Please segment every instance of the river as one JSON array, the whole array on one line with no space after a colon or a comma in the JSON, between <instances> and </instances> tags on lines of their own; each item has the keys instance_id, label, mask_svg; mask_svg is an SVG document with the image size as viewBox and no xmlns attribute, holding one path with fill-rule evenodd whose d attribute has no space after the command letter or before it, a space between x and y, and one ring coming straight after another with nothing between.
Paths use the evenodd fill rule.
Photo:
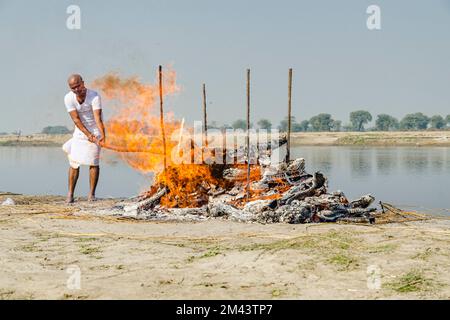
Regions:
<instances>
[{"instance_id":1,"label":"river","mask_svg":"<svg viewBox=\"0 0 450 320\"><path fill-rule=\"evenodd\" d=\"M291 152L293 157L303 157L306 161L306 171L311 172L320 170L329 178L329 191L342 190L351 199L370 192L378 200L394 204L406 209L412 209L440 214L450 215L450 148L446 147L351 147L307 146L294 148ZM49 194L62 195L66 194L68 165L66 156L60 148L48 147L0 147L0 190L26 194ZM151 182L151 175L144 176L136 172L110 153L105 152L97 194L98 197L130 197L147 188ZM88 170L82 168L76 192L77 196L85 196L88 191Z\"/></svg>"}]
</instances>

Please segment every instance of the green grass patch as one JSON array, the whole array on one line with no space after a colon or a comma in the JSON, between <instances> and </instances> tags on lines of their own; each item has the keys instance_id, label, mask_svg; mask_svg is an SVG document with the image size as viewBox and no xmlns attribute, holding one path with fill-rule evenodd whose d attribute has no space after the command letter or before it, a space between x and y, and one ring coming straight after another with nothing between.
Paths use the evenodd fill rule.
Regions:
<instances>
[{"instance_id":1,"label":"green grass patch","mask_svg":"<svg viewBox=\"0 0 450 320\"><path fill-rule=\"evenodd\" d=\"M207 252L200 256L200 258L207 258L216 256L220 254L221 254L220 248L217 245L216 247L210 248Z\"/></svg>"},{"instance_id":2,"label":"green grass patch","mask_svg":"<svg viewBox=\"0 0 450 320\"><path fill-rule=\"evenodd\" d=\"M424 251L417 254L412 257L414 259L424 260L424 261L429 259L433 253L433 249L429 247Z\"/></svg>"},{"instance_id":3,"label":"green grass patch","mask_svg":"<svg viewBox=\"0 0 450 320\"><path fill-rule=\"evenodd\" d=\"M359 266L358 260L354 254L359 250L364 249L357 237L350 233L345 231L335 231L334 230L321 234L307 234L292 239L280 240L268 243L260 243L239 247L238 250L243 251L261 250L273 253L274 252L288 249L299 250L315 258L315 262L322 261L326 263L335 265L339 267L338 271L344 271L354 267Z\"/></svg>"},{"instance_id":4,"label":"green grass patch","mask_svg":"<svg viewBox=\"0 0 450 320\"><path fill-rule=\"evenodd\" d=\"M213 257L218 255L222 253L222 248L218 246L217 246L210 248L200 256L190 256L187 260L188 263L190 263L196 260L201 259Z\"/></svg>"},{"instance_id":5,"label":"green grass patch","mask_svg":"<svg viewBox=\"0 0 450 320\"><path fill-rule=\"evenodd\" d=\"M94 255L102 252L100 248L98 247L91 246L89 245L84 245L84 244L80 246L80 248L79 252L86 255Z\"/></svg>"},{"instance_id":6,"label":"green grass patch","mask_svg":"<svg viewBox=\"0 0 450 320\"><path fill-rule=\"evenodd\" d=\"M281 294L281 290L275 289L271 292L272 297L277 297L281 296L282 292Z\"/></svg>"},{"instance_id":7,"label":"green grass patch","mask_svg":"<svg viewBox=\"0 0 450 320\"><path fill-rule=\"evenodd\" d=\"M349 269L352 264L354 265L356 263L355 259L345 254L339 253L335 255L334 255L327 260L330 263L336 265L345 269Z\"/></svg>"},{"instance_id":8,"label":"green grass patch","mask_svg":"<svg viewBox=\"0 0 450 320\"><path fill-rule=\"evenodd\" d=\"M389 253L395 251L398 247L398 245L396 244L386 244L382 245L379 245L371 247L368 248L368 253Z\"/></svg>"},{"instance_id":9,"label":"green grass patch","mask_svg":"<svg viewBox=\"0 0 450 320\"><path fill-rule=\"evenodd\" d=\"M87 242L91 242L99 240L97 239L99 238L91 237L82 237L80 238L76 238L76 241L79 242L83 243Z\"/></svg>"},{"instance_id":10,"label":"green grass patch","mask_svg":"<svg viewBox=\"0 0 450 320\"><path fill-rule=\"evenodd\" d=\"M29 244L18 247L18 250L25 252L40 252L43 250L35 245L37 245L37 243L32 243L30 244Z\"/></svg>"},{"instance_id":11,"label":"green grass patch","mask_svg":"<svg viewBox=\"0 0 450 320\"><path fill-rule=\"evenodd\" d=\"M342 145L363 145L367 144L367 141L365 137L354 135L349 135L337 139L337 144Z\"/></svg>"},{"instance_id":12,"label":"green grass patch","mask_svg":"<svg viewBox=\"0 0 450 320\"><path fill-rule=\"evenodd\" d=\"M432 281L424 276L423 272L419 270L412 270L407 273L403 275L397 280L393 282L386 284L386 287L391 289L399 293L406 293L426 291L433 287Z\"/></svg>"},{"instance_id":13,"label":"green grass patch","mask_svg":"<svg viewBox=\"0 0 450 320\"><path fill-rule=\"evenodd\" d=\"M330 231L324 234L304 235L292 239L280 240L268 243L259 243L238 247L238 251L251 251L255 250L276 251L288 249L299 249L310 250L317 252L339 250L348 250L355 247L357 245L357 241L355 237L346 232Z\"/></svg>"}]
</instances>

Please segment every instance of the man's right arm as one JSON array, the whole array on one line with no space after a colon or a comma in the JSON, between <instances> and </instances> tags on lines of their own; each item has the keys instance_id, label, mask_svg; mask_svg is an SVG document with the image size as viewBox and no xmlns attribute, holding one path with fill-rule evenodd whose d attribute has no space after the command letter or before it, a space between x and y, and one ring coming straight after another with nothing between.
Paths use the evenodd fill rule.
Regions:
<instances>
[{"instance_id":1,"label":"man's right arm","mask_svg":"<svg viewBox=\"0 0 450 320\"><path fill-rule=\"evenodd\" d=\"M88 138L89 141L92 142L96 143L96 137L85 127L80 118L77 111L75 110L71 111L69 113L73 121L77 128L83 132Z\"/></svg>"}]
</instances>

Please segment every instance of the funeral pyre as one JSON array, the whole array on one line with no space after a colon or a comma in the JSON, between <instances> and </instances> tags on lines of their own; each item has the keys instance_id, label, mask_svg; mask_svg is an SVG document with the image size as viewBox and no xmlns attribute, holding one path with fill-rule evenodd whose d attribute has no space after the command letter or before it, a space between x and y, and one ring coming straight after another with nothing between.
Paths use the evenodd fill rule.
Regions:
<instances>
[{"instance_id":1,"label":"funeral pyre","mask_svg":"<svg viewBox=\"0 0 450 320\"><path fill-rule=\"evenodd\" d=\"M188 128L183 121L175 120L173 115L166 113L163 130L157 108L160 91L165 98L179 91L174 70L165 71L163 86L142 83L136 78L124 79L115 74L110 74L96 80L92 85L101 92L105 101L111 102L115 112L106 123L107 140L103 147L118 151L123 160L137 171L157 173L152 185L136 199L118 204L115 208L120 214L141 218L219 217L245 221L257 221L263 223L285 222L292 223L347 221L372 222L374 209L368 207L375 199L369 194L350 202L341 191L329 193L327 189L327 178L320 172L308 173L305 169L305 161L301 158L289 162L268 160L273 156L269 154L287 142L286 136L268 135L264 138L257 137L257 143L250 146L252 156L248 159L246 144L241 143L246 133L227 135L220 132L196 135L196 128ZM251 158L257 160L251 162L249 174L247 164ZM267 154L260 150L271 150Z\"/></svg>"},{"instance_id":2,"label":"funeral pyre","mask_svg":"<svg viewBox=\"0 0 450 320\"><path fill-rule=\"evenodd\" d=\"M327 179L321 172L307 173L305 169L305 161L302 157L287 163L282 163L268 166L258 165L251 168L252 181L250 185L249 198L247 198L246 166L239 166L197 165L193 164L183 165L168 168L166 175L162 172L157 176L156 183L147 194L141 195L136 203L125 203L116 207L121 209L129 215L138 218L149 219L187 217L217 217L241 221L251 221L263 223L300 223L323 222L357 222L374 223L376 208L368 208L374 202L374 197L368 194L352 201L348 200L344 193L340 191L329 193L327 189ZM203 174L205 170L210 172L210 180L198 180L195 184L196 175L199 171ZM192 176L180 179L180 172L192 171Z\"/></svg>"}]
</instances>

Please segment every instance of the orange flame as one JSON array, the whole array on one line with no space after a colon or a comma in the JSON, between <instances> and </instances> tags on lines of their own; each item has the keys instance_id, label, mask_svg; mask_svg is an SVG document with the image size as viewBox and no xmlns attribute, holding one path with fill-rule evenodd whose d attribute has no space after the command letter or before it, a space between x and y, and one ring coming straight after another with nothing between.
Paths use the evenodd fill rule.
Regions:
<instances>
[{"instance_id":1,"label":"orange flame","mask_svg":"<svg viewBox=\"0 0 450 320\"><path fill-rule=\"evenodd\" d=\"M108 74L92 82L93 87L100 90L105 100L112 103L115 107L115 113L105 124L107 136L107 144L123 151L130 151L120 154L122 159L135 169L143 172L160 171L162 167L164 157L159 114L157 106L159 99L159 85L142 84L136 77L125 79L120 78L117 74ZM176 73L170 69L164 73L163 94L166 97L179 91L176 81ZM172 114L165 114L165 132L168 137L179 128L180 122L173 119ZM167 152L168 156L175 143L166 138ZM146 152L134 152L142 150Z\"/></svg>"}]
</instances>

